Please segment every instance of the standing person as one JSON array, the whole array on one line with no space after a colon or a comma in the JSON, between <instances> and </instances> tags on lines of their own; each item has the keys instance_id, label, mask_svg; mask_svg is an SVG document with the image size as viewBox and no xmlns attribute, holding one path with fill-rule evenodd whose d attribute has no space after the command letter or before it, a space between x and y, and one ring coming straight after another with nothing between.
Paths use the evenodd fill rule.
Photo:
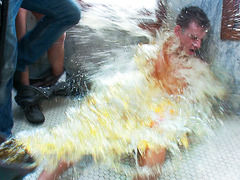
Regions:
<instances>
[{"instance_id":1,"label":"standing person","mask_svg":"<svg viewBox=\"0 0 240 180\"><path fill-rule=\"evenodd\" d=\"M51 74L47 76L44 80L39 86L44 87L40 85L43 84L48 87L49 87L55 84L60 77L64 72L64 48L65 32L48 50L47 52L49 61L51 66ZM27 102L23 105L20 104L23 109L25 116L28 121L32 123L37 124L43 123L45 119L44 115L41 110L40 104L39 102L33 103L35 102L28 104ZM16 30L18 42L21 38L23 38L27 31L27 10L20 8L18 14L16 18ZM21 96L18 96L24 93L24 87L30 85L29 73L28 66L25 71L21 72L17 72L15 75L15 81L13 82L17 83L17 88L18 93L17 95L17 99L21 99ZM44 16L40 14L32 12L32 13L38 21L42 19ZM31 93L30 96L24 98L31 98ZM18 86L21 86L21 88L19 87Z\"/></svg>"},{"instance_id":2,"label":"standing person","mask_svg":"<svg viewBox=\"0 0 240 180\"><path fill-rule=\"evenodd\" d=\"M43 53L47 51L58 38L67 30L78 23L80 19L81 15L81 7L72 0L60 0L62 1L54 0L9 0L9 6L7 24L7 28L5 42L5 50L2 61L2 66L0 74L0 131L7 135L11 135L11 130L13 126L12 105L12 95L11 93L13 85L13 76L16 69L19 71L25 71L27 65L34 63ZM16 31L15 26L15 19L19 10L20 6L28 10L36 12L45 15L37 24L34 29L29 32L17 43Z\"/></svg>"}]
</instances>

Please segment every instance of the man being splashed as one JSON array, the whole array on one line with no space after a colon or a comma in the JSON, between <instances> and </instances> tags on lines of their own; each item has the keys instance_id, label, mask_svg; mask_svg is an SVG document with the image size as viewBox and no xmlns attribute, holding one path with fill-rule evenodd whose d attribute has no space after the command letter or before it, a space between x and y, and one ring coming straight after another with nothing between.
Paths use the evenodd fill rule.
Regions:
<instances>
[{"instance_id":1,"label":"man being splashed","mask_svg":"<svg viewBox=\"0 0 240 180\"><path fill-rule=\"evenodd\" d=\"M192 7L183 8L177 18L176 25L173 32L169 31L163 33L161 41L155 44L157 55L156 57L146 57L144 53L144 45L139 47L139 51L135 59L139 68L147 78L149 81L153 80L155 85L170 96L187 94L196 91L200 85L193 86L192 80L196 77L204 81L208 75L212 77L207 64L195 57L195 53L201 46L201 44L210 26L209 20L204 12L200 8L191 6ZM153 167L157 165L161 165L165 159L165 155L166 147L159 146L152 148L151 141L145 144L144 148L138 147L139 151L139 156L138 162L140 166L144 166ZM54 179L66 169L67 165L66 163L61 163L55 171L50 173L45 171L40 175L39 179ZM157 120L152 122L148 125L152 128L157 128L162 124ZM149 177L143 176L138 176L137 179L145 179ZM196 95L199 100L202 96L203 92ZM154 179L157 178L157 174L150 177ZM195 72L196 68L200 68L199 72ZM205 74L201 79L199 76L200 74ZM160 120L165 122L164 118ZM221 94L222 90L217 93Z\"/></svg>"}]
</instances>

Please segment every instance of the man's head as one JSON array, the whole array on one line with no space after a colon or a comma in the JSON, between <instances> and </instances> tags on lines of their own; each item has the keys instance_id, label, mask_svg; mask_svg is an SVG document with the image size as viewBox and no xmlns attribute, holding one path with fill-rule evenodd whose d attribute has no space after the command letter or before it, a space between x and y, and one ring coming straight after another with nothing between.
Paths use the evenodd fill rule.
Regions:
<instances>
[{"instance_id":1,"label":"man's head","mask_svg":"<svg viewBox=\"0 0 240 180\"><path fill-rule=\"evenodd\" d=\"M201 42L206 35L207 32L210 26L210 23L208 18L203 10L199 8L194 6L189 6L191 7L187 7L183 8L177 18L176 24L175 31L176 36L178 37L182 46L186 52L186 53L191 55L195 53L195 51L201 47Z\"/></svg>"}]
</instances>

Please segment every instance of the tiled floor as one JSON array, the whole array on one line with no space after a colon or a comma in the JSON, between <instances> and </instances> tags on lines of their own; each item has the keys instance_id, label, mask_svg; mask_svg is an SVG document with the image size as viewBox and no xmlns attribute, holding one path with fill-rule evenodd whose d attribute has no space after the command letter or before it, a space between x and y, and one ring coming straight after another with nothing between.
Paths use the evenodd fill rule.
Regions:
<instances>
[{"instance_id":1,"label":"tiled floor","mask_svg":"<svg viewBox=\"0 0 240 180\"><path fill-rule=\"evenodd\" d=\"M240 180L240 137L239 133L240 125L240 120L239 116L233 116L226 119L221 127L215 130L215 136L208 139L202 142L196 143L191 146L187 152L183 153L183 156L181 160L174 162L176 165L174 169L169 167L170 161L167 161L160 179L167 180ZM71 98L56 98L50 101L44 101L42 105L46 120L46 121L43 125L37 126L29 124L26 120L21 109L13 101L13 108L15 124L14 126L13 133L16 133L23 130L45 127L52 127L56 124L58 124L66 120L65 112L70 107L77 105L79 102ZM70 169L63 175L62 179L75 179L88 180L99 179L97 180L106 179L112 180L119 179L132 179L116 172L110 168L105 166L96 166L90 156L86 156L76 167ZM38 175L41 171L42 167L39 167L37 171L25 177L25 180L32 180L37 179Z\"/></svg>"}]
</instances>

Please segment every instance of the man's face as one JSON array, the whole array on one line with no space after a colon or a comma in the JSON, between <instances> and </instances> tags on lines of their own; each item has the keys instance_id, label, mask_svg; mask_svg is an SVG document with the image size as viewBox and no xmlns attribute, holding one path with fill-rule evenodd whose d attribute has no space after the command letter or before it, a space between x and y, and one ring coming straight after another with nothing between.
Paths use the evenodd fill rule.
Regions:
<instances>
[{"instance_id":1,"label":"man's face","mask_svg":"<svg viewBox=\"0 0 240 180\"><path fill-rule=\"evenodd\" d=\"M195 54L195 51L201 47L201 43L205 36L206 36L207 30L208 29L198 26L195 22L191 22L189 25L189 27L184 29L182 28L178 25L175 28L175 33L178 38L179 38L181 45L185 51L186 53L190 55Z\"/></svg>"}]
</instances>

